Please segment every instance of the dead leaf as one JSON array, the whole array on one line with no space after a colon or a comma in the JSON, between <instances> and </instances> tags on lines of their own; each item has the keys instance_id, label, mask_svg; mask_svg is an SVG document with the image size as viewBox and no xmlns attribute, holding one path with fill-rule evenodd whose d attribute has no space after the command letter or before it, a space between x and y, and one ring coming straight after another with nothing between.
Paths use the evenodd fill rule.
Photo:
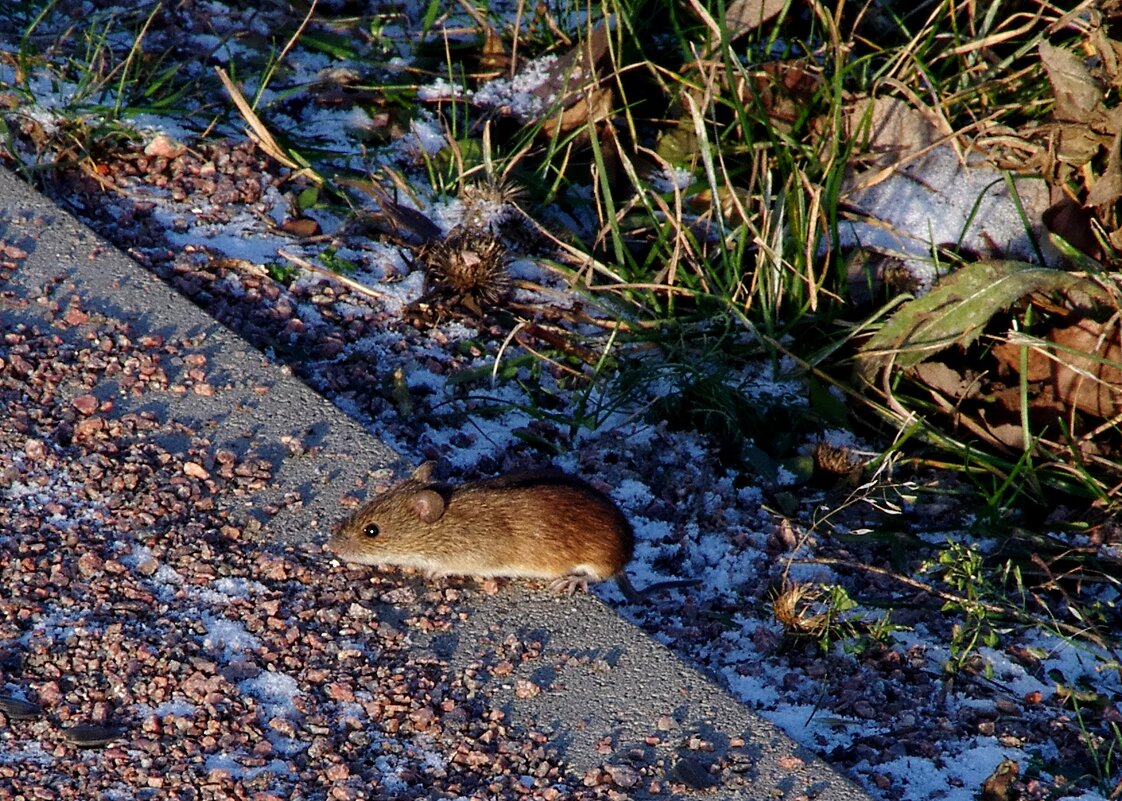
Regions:
<instances>
[{"instance_id":1,"label":"dead leaf","mask_svg":"<svg viewBox=\"0 0 1122 801\"><path fill-rule=\"evenodd\" d=\"M561 111L555 116L544 120L542 124L543 133L551 138L558 132L564 134L587 126L590 122L595 123L610 117L612 110L612 91L607 88L598 88L590 92L583 102L579 100Z\"/></svg>"},{"instance_id":2,"label":"dead leaf","mask_svg":"<svg viewBox=\"0 0 1122 801\"><path fill-rule=\"evenodd\" d=\"M970 397L979 397L978 383L970 379L962 373L938 361L923 362L913 368L912 374L929 388L957 401Z\"/></svg>"},{"instance_id":3,"label":"dead leaf","mask_svg":"<svg viewBox=\"0 0 1122 801\"><path fill-rule=\"evenodd\" d=\"M1014 801L1020 794L1014 786L1019 774L1019 766L1016 761L1007 759L1000 762L992 774L984 780L981 786L979 796L982 801Z\"/></svg>"},{"instance_id":4,"label":"dead leaf","mask_svg":"<svg viewBox=\"0 0 1122 801\"><path fill-rule=\"evenodd\" d=\"M788 0L734 0L726 7L726 27L730 41L759 27L779 14L787 4Z\"/></svg>"},{"instance_id":5,"label":"dead leaf","mask_svg":"<svg viewBox=\"0 0 1122 801\"><path fill-rule=\"evenodd\" d=\"M1087 197L1086 206L1104 206L1115 203L1122 195L1122 134L1116 134L1110 149L1107 166L1103 173L1096 178Z\"/></svg>"},{"instance_id":6,"label":"dead leaf","mask_svg":"<svg viewBox=\"0 0 1122 801\"><path fill-rule=\"evenodd\" d=\"M1024 345L1003 342L993 347L992 353L996 361L1010 373L1020 376L1027 381L1033 383L1047 380L1051 374L1051 359L1037 348ZM1021 353L1023 347L1026 351L1023 366L1021 360ZM1022 365L1024 369L1022 374Z\"/></svg>"},{"instance_id":7,"label":"dead leaf","mask_svg":"<svg viewBox=\"0 0 1122 801\"><path fill-rule=\"evenodd\" d=\"M994 357L1008 369L1019 374L1021 367L1021 347L1028 347L1024 379L1033 383L1048 381L1054 398L1066 409L1072 408L1101 419L1110 419L1122 412L1122 330L1116 320L1106 324L1086 319L1075 324L1052 329L1043 339L1054 347L1040 345L1028 346L1015 343L1004 343L994 348Z\"/></svg>"},{"instance_id":8,"label":"dead leaf","mask_svg":"<svg viewBox=\"0 0 1122 801\"><path fill-rule=\"evenodd\" d=\"M997 421L991 422L988 418L987 409L983 408L978 410L978 417L977 426L971 429L975 433L989 439L992 444L1003 446L1015 451L1024 447L1024 432L1022 427L1018 424ZM1007 411L1010 407L1006 403L1010 402L1015 404L1012 408L1019 408L1019 392L1015 388L1001 393L1002 397L996 398L997 403Z\"/></svg>"},{"instance_id":9,"label":"dead leaf","mask_svg":"<svg viewBox=\"0 0 1122 801\"><path fill-rule=\"evenodd\" d=\"M479 60L480 74L476 77L480 80L488 80L504 73L510 68L511 60L501 36L495 32L493 28L487 26L485 30L485 36Z\"/></svg>"},{"instance_id":10,"label":"dead leaf","mask_svg":"<svg viewBox=\"0 0 1122 801\"><path fill-rule=\"evenodd\" d=\"M844 117L847 138L862 143L868 151L877 157L874 167L891 166L904 156L934 145L953 133L935 124L938 118L924 113L901 99L890 96L882 96L875 98L867 98L857 101Z\"/></svg>"},{"instance_id":11,"label":"dead leaf","mask_svg":"<svg viewBox=\"0 0 1122 801\"><path fill-rule=\"evenodd\" d=\"M807 107L824 82L823 75L804 59L798 59L782 62L766 62L751 78L751 97L742 78L738 83L738 94L742 103L757 102L766 113L769 119L776 123L780 130L790 130L790 125L804 114Z\"/></svg>"},{"instance_id":12,"label":"dead leaf","mask_svg":"<svg viewBox=\"0 0 1122 801\"><path fill-rule=\"evenodd\" d=\"M534 89L533 93L546 103L551 105L555 104L566 107L579 100L590 89L599 85L603 77L602 72L608 61L611 29L605 22L592 30L588 37L580 42L554 62L551 77Z\"/></svg>"},{"instance_id":13,"label":"dead leaf","mask_svg":"<svg viewBox=\"0 0 1122 801\"><path fill-rule=\"evenodd\" d=\"M1069 50L1053 46L1046 41L1041 41L1038 50L1042 62L1048 75L1055 97L1054 115L1057 120L1087 124L1101 111L1104 95L1103 88L1091 73L1082 59Z\"/></svg>"},{"instance_id":14,"label":"dead leaf","mask_svg":"<svg viewBox=\"0 0 1122 801\"><path fill-rule=\"evenodd\" d=\"M320 233L320 228L318 223L313 219L305 217L295 217L287 219L281 223L280 228L287 233L300 238L314 236Z\"/></svg>"},{"instance_id":15,"label":"dead leaf","mask_svg":"<svg viewBox=\"0 0 1122 801\"><path fill-rule=\"evenodd\" d=\"M1061 123L1054 126L1055 146L1055 155L1060 161L1070 165L1081 166L1087 163L1099 153L1100 149L1105 143L1104 138L1085 124Z\"/></svg>"},{"instance_id":16,"label":"dead leaf","mask_svg":"<svg viewBox=\"0 0 1122 801\"><path fill-rule=\"evenodd\" d=\"M1054 202L1042 215L1042 220L1047 230L1055 234L1071 245L1092 258L1100 261L1104 258L1105 253L1092 228L1093 213L1068 196L1062 189L1055 187L1050 191Z\"/></svg>"}]
</instances>

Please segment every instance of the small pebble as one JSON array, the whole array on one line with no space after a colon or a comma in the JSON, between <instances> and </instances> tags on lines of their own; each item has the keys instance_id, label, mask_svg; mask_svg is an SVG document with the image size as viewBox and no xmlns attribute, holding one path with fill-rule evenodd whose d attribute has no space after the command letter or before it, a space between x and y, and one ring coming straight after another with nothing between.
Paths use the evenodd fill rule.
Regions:
<instances>
[{"instance_id":1,"label":"small pebble","mask_svg":"<svg viewBox=\"0 0 1122 801\"><path fill-rule=\"evenodd\" d=\"M710 773L707 767L698 760L689 756L682 756L674 764L672 772L672 778L693 789L708 789L716 787L718 783L716 778Z\"/></svg>"}]
</instances>

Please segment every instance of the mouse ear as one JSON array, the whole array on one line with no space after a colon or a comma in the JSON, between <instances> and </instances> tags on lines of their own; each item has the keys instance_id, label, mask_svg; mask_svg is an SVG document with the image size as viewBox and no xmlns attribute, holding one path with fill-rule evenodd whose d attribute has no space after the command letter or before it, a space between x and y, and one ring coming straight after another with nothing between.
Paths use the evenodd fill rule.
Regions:
<instances>
[{"instance_id":1,"label":"mouse ear","mask_svg":"<svg viewBox=\"0 0 1122 801\"><path fill-rule=\"evenodd\" d=\"M436 465L435 461L430 460L421 464L412 474L412 479L419 482L426 483L431 480L432 474Z\"/></svg>"},{"instance_id":2,"label":"mouse ear","mask_svg":"<svg viewBox=\"0 0 1122 801\"><path fill-rule=\"evenodd\" d=\"M417 516L425 523L433 523L443 515L445 508L444 500L440 494L432 490L421 490L413 495L413 509Z\"/></svg>"}]
</instances>

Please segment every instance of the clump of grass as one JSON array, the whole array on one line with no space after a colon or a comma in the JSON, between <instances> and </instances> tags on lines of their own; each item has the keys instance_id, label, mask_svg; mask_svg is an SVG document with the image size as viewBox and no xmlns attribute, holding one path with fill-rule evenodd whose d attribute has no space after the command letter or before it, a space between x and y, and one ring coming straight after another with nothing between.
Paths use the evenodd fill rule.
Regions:
<instances>
[{"instance_id":1,"label":"clump of grass","mask_svg":"<svg viewBox=\"0 0 1122 801\"><path fill-rule=\"evenodd\" d=\"M97 162L110 157L137 136L124 122L127 115L146 112L169 113L182 106L193 87L180 77L185 65L165 53L146 52L147 37L162 9L158 3L147 9L98 11L75 22L66 16L62 3L50 2L24 11L26 22L20 33L18 49L2 56L15 73L16 81L10 87L19 101L6 116L10 149L25 149L37 163L61 166L78 165L94 176ZM46 123L47 114L23 112L40 106L39 92L46 91L54 120ZM67 105L59 107L54 98L63 88ZM121 40L130 43L122 49Z\"/></svg>"}]
</instances>

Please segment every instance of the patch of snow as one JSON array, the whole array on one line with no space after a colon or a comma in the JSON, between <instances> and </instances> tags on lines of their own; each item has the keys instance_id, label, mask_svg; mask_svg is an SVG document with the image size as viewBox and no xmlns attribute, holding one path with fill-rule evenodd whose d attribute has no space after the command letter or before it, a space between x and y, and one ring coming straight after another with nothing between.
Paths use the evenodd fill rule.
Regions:
<instances>
[{"instance_id":1,"label":"patch of snow","mask_svg":"<svg viewBox=\"0 0 1122 801\"><path fill-rule=\"evenodd\" d=\"M427 102L446 100L459 99L469 95L461 85L451 83L442 76L438 76L428 84L418 87L417 94L418 99Z\"/></svg>"},{"instance_id":2,"label":"patch of snow","mask_svg":"<svg viewBox=\"0 0 1122 801\"><path fill-rule=\"evenodd\" d=\"M6 738L5 747L0 750L0 764L17 765L24 763L32 763L40 765L50 765L55 761L55 757L44 749L41 743L37 741L29 742L12 742Z\"/></svg>"},{"instance_id":3,"label":"patch of snow","mask_svg":"<svg viewBox=\"0 0 1122 801\"><path fill-rule=\"evenodd\" d=\"M281 760L272 760L264 765L249 767L243 765L236 759L239 755L223 751L207 756L204 764L207 772L216 771L224 771L232 778L240 780L252 779L264 773L268 773L286 777L290 775L291 770L288 764ZM244 756L248 758L248 753Z\"/></svg>"},{"instance_id":4,"label":"patch of snow","mask_svg":"<svg viewBox=\"0 0 1122 801\"><path fill-rule=\"evenodd\" d=\"M654 172L648 177L651 187L655 192L664 193L670 193L676 190L685 190L693 183L695 176L693 171L683 167L667 165Z\"/></svg>"},{"instance_id":5,"label":"patch of snow","mask_svg":"<svg viewBox=\"0 0 1122 801\"><path fill-rule=\"evenodd\" d=\"M980 786L1004 759L1023 759L1025 754L1015 749L999 746L993 738L978 737L951 753L942 755L941 765L937 766L929 759L911 756L906 756L875 766L875 771L893 779L897 789L903 789L902 798L908 801L975 801Z\"/></svg>"},{"instance_id":6,"label":"patch of snow","mask_svg":"<svg viewBox=\"0 0 1122 801\"><path fill-rule=\"evenodd\" d=\"M518 119L524 121L537 118L545 111L554 100L553 95L543 99L533 92L553 76L553 67L557 59L555 55L547 55L525 63L514 78L496 78L482 85L472 96L472 100L476 105L486 108L500 109L508 112Z\"/></svg>"},{"instance_id":7,"label":"patch of snow","mask_svg":"<svg viewBox=\"0 0 1122 801\"><path fill-rule=\"evenodd\" d=\"M202 614L201 619L207 630L202 640L203 647L212 651L221 651L223 658L228 661L240 652L254 651L260 648L260 641L253 635L247 631L242 623L210 614Z\"/></svg>"},{"instance_id":8,"label":"patch of snow","mask_svg":"<svg viewBox=\"0 0 1122 801\"><path fill-rule=\"evenodd\" d=\"M262 705L266 719L277 717L284 717L292 719L299 719L300 715L294 704L294 700L300 695L299 686L295 678L288 674L270 671L264 671L256 676L239 682L239 689L245 694L256 698Z\"/></svg>"},{"instance_id":9,"label":"patch of snow","mask_svg":"<svg viewBox=\"0 0 1122 801\"><path fill-rule=\"evenodd\" d=\"M900 167L884 181L852 193L848 200L875 219L868 221L840 221L838 227L842 247L861 247L902 258L916 277L928 286L937 277L931 247L941 245L959 245L972 251L1037 262L1036 240L1049 266L1058 263L1060 253L1048 242L1041 223L1027 231L1007 186L1004 173L977 162L962 163L953 148L943 144ZM1048 204L1048 190L1041 179L1017 178L1016 185L1020 201L1028 209L1028 220L1039 220Z\"/></svg>"},{"instance_id":10,"label":"patch of snow","mask_svg":"<svg viewBox=\"0 0 1122 801\"><path fill-rule=\"evenodd\" d=\"M436 155L447 146L447 140L443 130L435 118L430 113L423 113L417 115L410 123L410 129L411 137L403 140L407 149L415 153L431 157Z\"/></svg>"},{"instance_id":11,"label":"patch of snow","mask_svg":"<svg viewBox=\"0 0 1122 801\"><path fill-rule=\"evenodd\" d=\"M213 584L214 589L218 592L233 598L248 598L254 595L267 592L267 588L260 582L242 577L223 577L216 580Z\"/></svg>"}]
</instances>

